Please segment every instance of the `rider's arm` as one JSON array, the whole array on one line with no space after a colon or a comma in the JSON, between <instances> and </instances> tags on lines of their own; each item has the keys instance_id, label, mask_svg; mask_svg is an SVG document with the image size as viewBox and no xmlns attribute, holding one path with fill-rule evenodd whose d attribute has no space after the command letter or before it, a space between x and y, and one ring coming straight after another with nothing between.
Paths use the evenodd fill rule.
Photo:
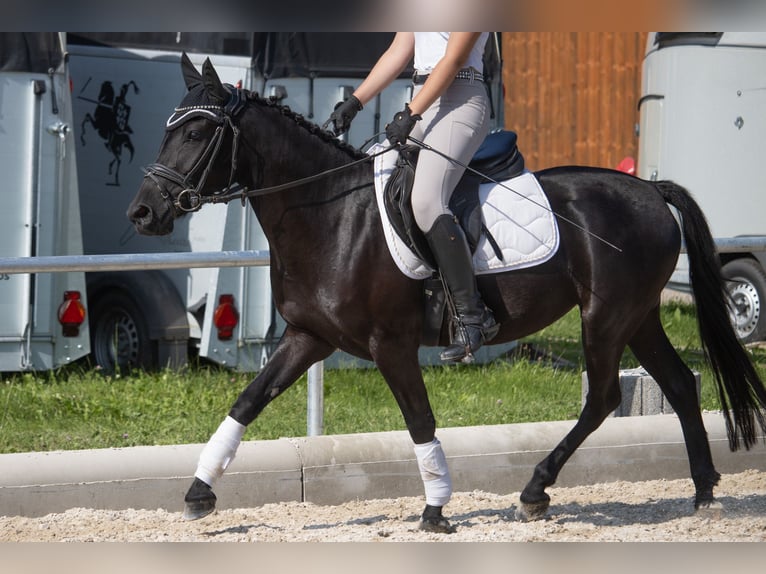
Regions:
<instances>
[{"instance_id":1,"label":"rider's arm","mask_svg":"<svg viewBox=\"0 0 766 574\"><path fill-rule=\"evenodd\" d=\"M364 105L379 93L400 75L414 56L414 32L398 32L387 50L383 53L365 79L353 94Z\"/></svg>"}]
</instances>

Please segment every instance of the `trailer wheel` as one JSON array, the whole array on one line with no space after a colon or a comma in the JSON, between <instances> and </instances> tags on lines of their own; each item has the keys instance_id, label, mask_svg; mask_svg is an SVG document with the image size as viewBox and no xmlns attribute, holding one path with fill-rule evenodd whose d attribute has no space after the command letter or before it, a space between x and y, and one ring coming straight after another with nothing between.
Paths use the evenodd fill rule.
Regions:
<instances>
[{"instance_id":1,"label":"trailer wheel","mask_svg":"<svg viewBox=\"0 0 766 574\"><path fill-rule=\"evenodd\" d=\"M723 276L727 280L728 290L734 305L734 309L730 310L730 318L740 340L745 343L763 340L766 336L766 310L762 308L766 300L766 273L757 260L741 258L729 262L722 267Z\"/></svg>"},{"instance_id":2,"label":"trailer wheel","mask_svg":"<svg viewBox=\"0 0 766 574\"><path fill-rule=\"evenodd\" d=\"M100 293L92 305L90 325L91 341L91 352L98 367L109 373L117 370L125 372L133 368L150 369L154 367L153 352L153 343L150 338L147 321L134 301L125 293L118 291Z\"/></svg>"}]
</instances>

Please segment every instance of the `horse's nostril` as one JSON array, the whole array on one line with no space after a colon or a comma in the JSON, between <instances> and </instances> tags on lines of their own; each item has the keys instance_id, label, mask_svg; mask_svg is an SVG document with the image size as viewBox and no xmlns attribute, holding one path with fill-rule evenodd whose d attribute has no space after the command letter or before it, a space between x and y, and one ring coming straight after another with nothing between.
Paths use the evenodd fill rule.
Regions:
<instances>
[{"instance_id":1,"label":"horse's nostril","mask_svg":"<svg viewBox=\"0 0 766 574\"><path fill-rule=\"evenodd\" d=\"M150 211L148 207L144 205L138 205L133 211L131 215L131 220L135 221L147 218L150 214Z\"/></svg>"}]
</instances>

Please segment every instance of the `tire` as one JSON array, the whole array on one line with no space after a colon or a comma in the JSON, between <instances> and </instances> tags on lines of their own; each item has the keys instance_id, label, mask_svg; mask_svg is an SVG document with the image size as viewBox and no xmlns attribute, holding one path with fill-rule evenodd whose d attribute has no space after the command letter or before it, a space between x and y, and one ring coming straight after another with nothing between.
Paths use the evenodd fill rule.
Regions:
<instances>
[{"instance_id":1,"label":"tire","mask_svg":"<svg viewBox=\"0 0 766 574\"><path fill-rule=\"evenodd\" d=\"M96 365L106 373L127 372L134 368L149 370L155 368L155 343L150 339L148 324L146 318L132 298L123 292L105 290L96 296L91 308L90 330L91 340L91 352Z\"/></svg>"},{"instance_id":2,"label":"tire","mask_svg":"<svg viewBox=\"0 0 766 574\"><path fill-rule=\"evenodd\" d=\"M722 267L722 273L727 282L727 288L734 304L734 309L730 311L730 317L738 338L744 343L749 343L766 339L766 310L764 306L766 302L766 273L758 261L753 259L741 258L729 262Z\"/></svg>"}]
</instances>

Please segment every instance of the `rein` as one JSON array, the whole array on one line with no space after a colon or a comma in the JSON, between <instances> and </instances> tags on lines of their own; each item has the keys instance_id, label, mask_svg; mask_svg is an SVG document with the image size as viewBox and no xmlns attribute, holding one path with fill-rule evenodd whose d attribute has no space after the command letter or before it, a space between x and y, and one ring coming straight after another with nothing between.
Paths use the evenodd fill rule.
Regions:
<instances>
[{"instance_id":1,"label":"rein","mask_svg":"<svg viewBox=\"0 0 766 574\"><path fill-rule=\"evenodd\" d=\"M244 107L242 90L230 87L231 96L226 106L191 106L187 108L176 108L173 114L166 124L168 128L174 128L178 123L196 115L204 115L219 124L212 138L206 148L189 172L185 175L160 163L151 163L144 170L144 177L152 180L165 200L169 202L177 211L189 213L198 211L205 204L228 203L235 199L240 199L244 207L247 198L261 196L310 183L369 161L382 154L397 148L392 146L347 164L326 170L313 175L282 184L253 190L232 187L237 167L237 153L240 134L240 130L233 120ZM222 191L207 196L200 193L220 152L227 127L231 130L233 135L230 173L228 184ZM160 178L173 182L183 188L175 200L161 183ZM202 168L202 173L196 183L192 183L194 176ZM179 118L173 119L178 114L182 114Z\"/></svg>"},{"instance_id":2,"label":"rein","mask_svg":"<svg viewBox=\"0 0 766 574\"><path fill-rule=\"evenodd\" d=\"M368 162L378 156L397 148L394 146L390 146L384 149L366 157L356 160L350 163L323 171L316 174L282 184L268 187L251 190L245 189L240 190L227 188L224 192L208 196L198 196L197 200L200 205L208 203L212 204L223 203L227 203L235 199L241 199L243 206L247 198L261 196L306 184L345 170L360 164Z\"/></svg>"}]
</instances>

